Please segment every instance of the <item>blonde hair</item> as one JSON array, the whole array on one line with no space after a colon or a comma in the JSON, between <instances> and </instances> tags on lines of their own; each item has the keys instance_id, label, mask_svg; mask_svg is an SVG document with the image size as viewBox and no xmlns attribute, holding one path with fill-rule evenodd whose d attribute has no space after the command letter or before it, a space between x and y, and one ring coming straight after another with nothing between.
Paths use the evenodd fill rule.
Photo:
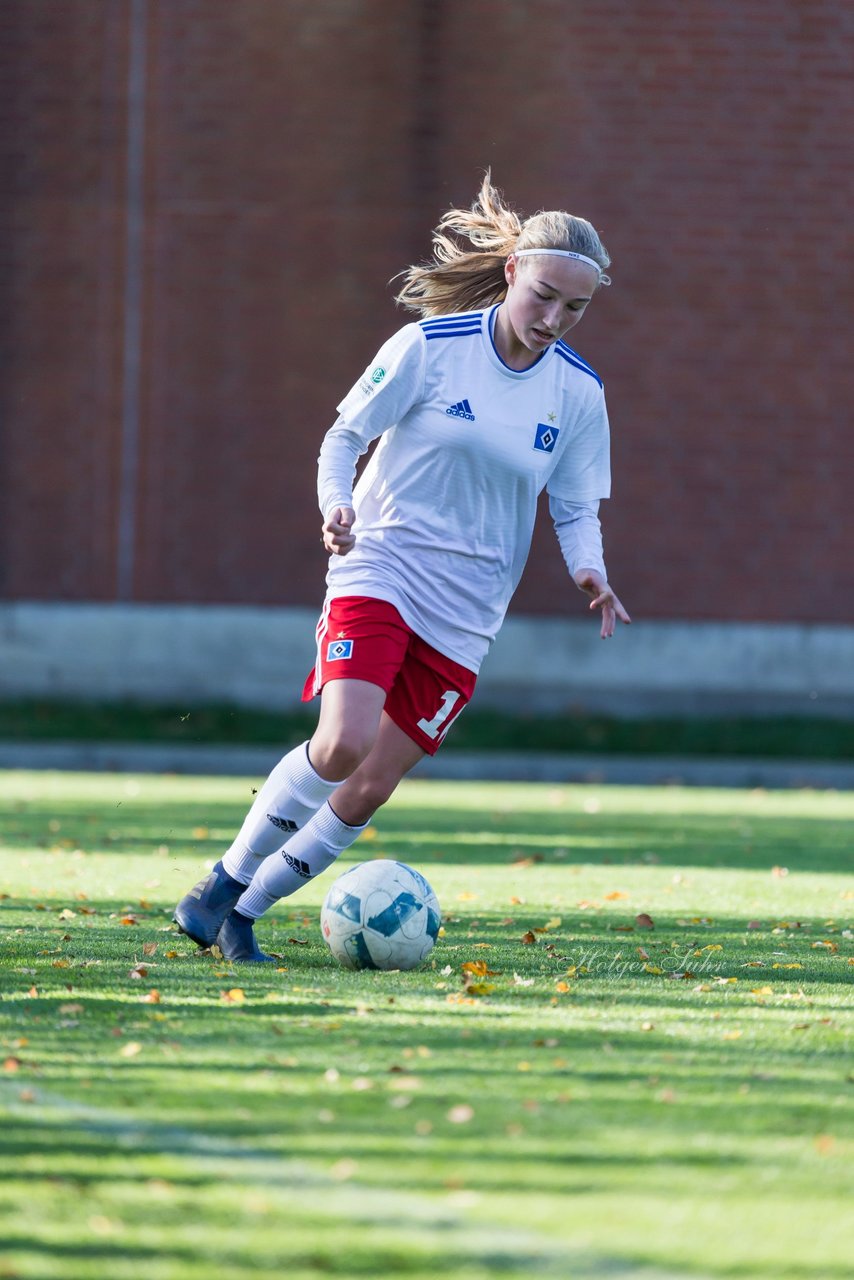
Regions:
<instances>
[{"instance_id":1,"label":"blonde hair","mask_svg":"<svg viewBox=\"0 0 854 1280\"><path fill-rule=\"evenodd\" d=\"M544 248L569 250L592 258L602 269L598 285L609 285L611 280L603 271L610 263L610 258L593 226L585 219L560 211L543 211L523 220L505 203L500 192L492 185L491 172L487 170L477 197L469 210L453 208L444 214L433 234L433 259L429 262L411 266L401 273L403 285L395 299L400 305L425 317L481 309L504 299L508 287L504 272L506 260L514 250Z\"/></svg>"}]
</instances>

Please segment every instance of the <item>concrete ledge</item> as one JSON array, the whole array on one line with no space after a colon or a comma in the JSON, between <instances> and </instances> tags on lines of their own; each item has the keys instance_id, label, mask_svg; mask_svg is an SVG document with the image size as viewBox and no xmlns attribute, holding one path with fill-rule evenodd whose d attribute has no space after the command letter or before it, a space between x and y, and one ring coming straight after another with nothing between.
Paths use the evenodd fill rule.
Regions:
<instances>
[{"instance_id":1,"label":"concrete ledge","mask_svg":"<svg viewBox=\"0 0 854 1280\"><path fill-rule=\"evenodd\" d=\"M582 711L641 716L653 714L801 714L847 716L854 714L854 627L719 623L637 622L608 642L601 642L594 621L513 616L508 619L482 669L477 691L477 705L553 714ZM215 702L286 711L298 705L303 682L314 661L314 630L317 614L312 608L14 603L0 604L0 699L34 697L112 701L171 702L189 706Z\"/></svg>"},{"instance_id":2,"label":"concrete ledge","mask_svg":"<svg viewBox=\"0 0 854 1280\"><path fill-rule=\"evenodd\" d=\"M673 785L738 788L854 790L854 763L760 759L684 758L496 752L469 753L443 749L435 758L426 758L414 769L412 777L466 781L521 781L566 784ZM104 743L16 743L0 741L0 769L159 773L189 775L266 777L283 753L275 748Z\"/></svg>"}]
</instances>

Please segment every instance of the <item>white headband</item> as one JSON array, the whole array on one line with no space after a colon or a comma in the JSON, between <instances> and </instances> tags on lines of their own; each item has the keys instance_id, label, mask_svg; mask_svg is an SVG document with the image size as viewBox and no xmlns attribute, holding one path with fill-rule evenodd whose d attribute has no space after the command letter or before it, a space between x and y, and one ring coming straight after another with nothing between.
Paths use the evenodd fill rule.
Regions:
<instances>
[{"instance_id":1,"label":"white headband","mask_svg":"<svg viewBox=\"0 0 854 1280\"><path fill-rule=\"evenodd\" d=\"M585 255L571 251L551 248L527 248L513 251L515 257L538 255L560 256L581 261L593 267L600 275L604 269L593 259Z\"/></svg>"}]
</instances>

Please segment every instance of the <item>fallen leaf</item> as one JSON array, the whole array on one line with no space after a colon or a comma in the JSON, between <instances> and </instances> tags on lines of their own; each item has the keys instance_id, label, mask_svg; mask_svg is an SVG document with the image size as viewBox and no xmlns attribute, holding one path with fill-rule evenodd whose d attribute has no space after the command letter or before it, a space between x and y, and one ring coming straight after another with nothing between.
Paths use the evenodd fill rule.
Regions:
<instances>
[{"instance_id":1,"label":"fallen leaf","mask_svg":"<svg viewBox=\"0 0 854 1280\"><path fill-rule=\"evenodd\" d=\"M221 992L221 998L224 1003L241 1004L245 1002L245 993L243 989L239 988L235 988Z\"/></svg>"},{"instance_id":2,"label":"fallen leaf","mask_svg":"<svg viewBox=\"0 0 854 1280\"><path fill-rule=\"evenodd\" d=\"M605 900L611 901L628 899L630 895L628 893L621 891L614 891L604 895Z\"/></svg>"},{"instance_id":3,"label":"fallen leaf","mask_svg":"<svg viewBox=\"0 0 854 1280\"><path fill-rule=\"evenodd\" d=\"M142 1051L142 1046L139 1042L133 1041L128 1041L119 1051L119 1055L125 1058L131 1058L136 1056Z\"/></svg>"},{"instance_id":4,"label":"fallen leaf","mask_svg":"<svg viewBox=\"0 0 854 1280\"><path fill-rule=\"evenodd\" d=\"M142 948L144 956L153 956L158 951L158 944L155 942L145 942Z\"/></svg>"},{"instance_id":5,"label":"fallen leaf","mask_svg":"<svg viewBox=\"0 0 854 1280\"><path fill-rule=\"evenodd\" d=\"M461 964L462 973L474 976L495 976L501 972L490 969L485 961L468 961Z\"/></svg>"},{"instance_id":6,"label":"fallen leaf","mask_svg":"<svg viewBox=\"0 0 854 1280\"><path fill-rule=\"evenodd\" d=\"M476 996L483 996L491 994L496 988L496 984L481 982L472 982L466 984L465 990L469 993Z\"/></svg>"},{"instance_id":7,"label":"fallen leaf","mask_svg":"<svg viewBox=\"0 0 854 1280\"><path fill-rule=\"evenodd\" d=\"M160 991L153 989L142 997L142 1002L145 1003L159 1004L161 1001Z\"/></svg>"},{"instance_id":8,"label":"fallen leaf","mask_svg":"<svg viewBox=\"0 0 854 1280\"><path fill-rule=\"evenodd\" d=\"M650 916L646 913L640 913L635 918L635 923L639 928L654 929L654 922Z\"/></svg>"},{"instance_id":9,"label":"fallen leaf","mask_svg":"<svg viewBox=\"0 0 854 1280\"><path fill-rule=\"evenodd\" d=\"M537 939L535 935L532 931L528 931L521 937L521 942L526 945L536 944Z\"/></svg>"},{"instance_id":10,"label":"fallen leaf","mask_svg":"<svg viewBox=\"0 0 854 1280\"><path fill-rule=\"evenodd\" d=\"M456 1124L469 1123L473 1118L475 1113L473 1108L468 1104L460 1104L451 1108L446 1114L446 1118L452 1123Z\"/></svg>"}]
</instances>

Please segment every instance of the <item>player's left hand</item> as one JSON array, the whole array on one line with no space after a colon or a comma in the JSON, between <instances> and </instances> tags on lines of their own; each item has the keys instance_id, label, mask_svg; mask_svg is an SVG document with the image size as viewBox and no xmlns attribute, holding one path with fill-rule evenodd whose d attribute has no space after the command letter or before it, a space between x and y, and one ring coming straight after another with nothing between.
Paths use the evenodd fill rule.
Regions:
<instances>
[{"instance_id":1,"label":"player's left hand","mask_svg":"<svg viewBox=\"0 0 854 1280\"><path fill-rule=\"evenodd\" d=\"M602 639L613 637L617 619L627 625L631 623L631 618L611 587L601 574L592 569L580 569L575 575L574 579L578 588L591 598L590 611L601 609L602 617L600 634Z\"/></svg>"}]
</instances>

